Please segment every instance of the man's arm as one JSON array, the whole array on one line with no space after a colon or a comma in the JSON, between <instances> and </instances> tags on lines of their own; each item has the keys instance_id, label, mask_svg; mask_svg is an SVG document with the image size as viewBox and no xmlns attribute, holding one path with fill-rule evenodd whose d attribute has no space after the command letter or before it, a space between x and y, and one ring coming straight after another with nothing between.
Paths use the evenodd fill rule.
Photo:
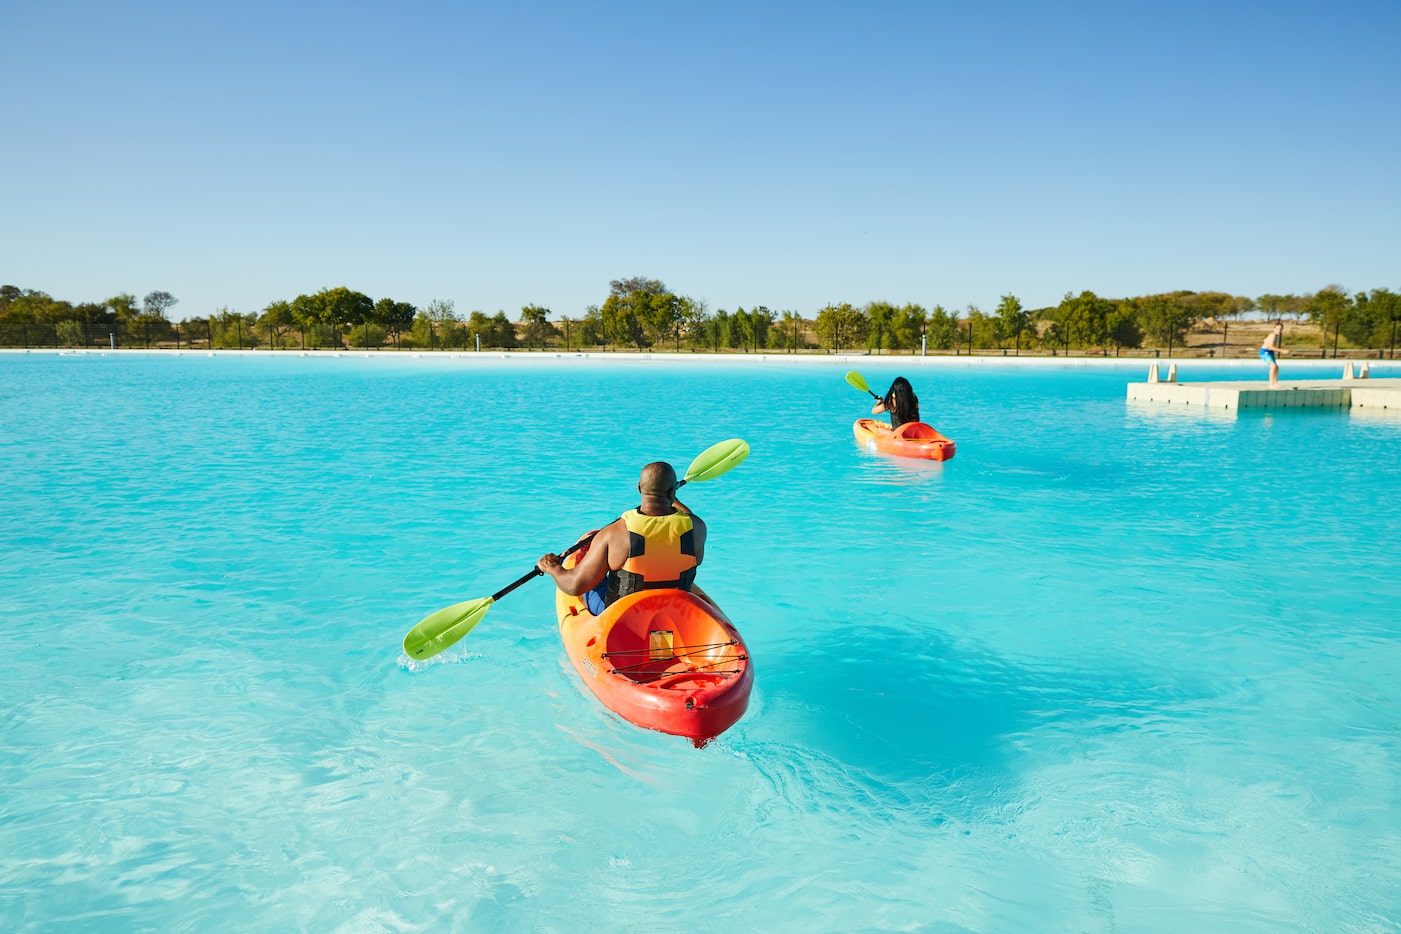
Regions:
<instances>
[{"instance_id":1,"label":"man's arm","mask_svg":"<svg viewBox=\"0 0 1401 934\"><path fill-rule=\"evenodd\" d=\"M610 557L617 549L620 529L625 536L625 526L620 519L598 531L583 558L577 562L573 568L564 568L559 557L552 553L542 556L537 563L537 568L552 578L558 589L568 594L578 596L597 586L612 567Z\"/></svg>"}]
</instances>

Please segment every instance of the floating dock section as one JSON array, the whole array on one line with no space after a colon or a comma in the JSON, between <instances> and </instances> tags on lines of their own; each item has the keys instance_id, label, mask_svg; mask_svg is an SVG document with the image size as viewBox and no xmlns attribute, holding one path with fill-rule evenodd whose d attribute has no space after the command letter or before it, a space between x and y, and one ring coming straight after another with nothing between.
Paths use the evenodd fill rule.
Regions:
<instances>
[{"instance_id":1,"label":"floating dock section","mask_svg":"<svg viewBox=\"0 0 1401 934\"><path fill-rule=\"evenodd\" d=\"M1361 414L1377 414L1383 410L1401 416L1401 378L1370 378L1365 362L1357 372L1350 361L1345 366L1341 379L1280 380L1274 388L1262 380L1243 381L1178 383L1176 379L1176 365L1172 365L1165 380L1160 378L1158 365L1151 366L1147 382L1127 384L1127 398L1131 401L1193 405L1213 409L1243 410L1248 409L1313 408L1357 411Z\"/></svg>"}]
</instances>

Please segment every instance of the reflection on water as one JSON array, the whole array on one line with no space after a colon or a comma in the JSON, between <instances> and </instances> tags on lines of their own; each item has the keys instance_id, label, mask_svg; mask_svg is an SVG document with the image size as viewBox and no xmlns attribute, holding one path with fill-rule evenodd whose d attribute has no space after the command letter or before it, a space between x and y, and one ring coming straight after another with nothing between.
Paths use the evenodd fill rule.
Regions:
<instances>
[{"instance_id":1,"label":"reflection on water","mask_svg":"<svg viewBox=\"0 0 1401 934\"><path fill-rule=\"evenodd\" d=\"M1237 418L1238 410L1234 408L1185 404L1176 404L1156 402L1140 399L1125 399L1126 410L1135 423L1147 427L1179 427L1185 424L1199 423L1229 424Z\"/></svg>"},{"instance_id":2,"label":"reflection on water","mask_svg":"<svg viewBox=\"0 0 1401 934\"><path fill-rule=\"evenodd\" d=\"M899 457L878 452L868 452L864 446L857 444L860 459L860 478L864 482L912 487L926 492L935 489L943 480L945 466L948 462Z\"/></svg>"},{"instance_id":3,"label":"reflection on water","mask_svg":"<svg viewBox=\"0 0 1401 934\"><path fill-rule=\"evenodd\" d=\"M1401 424L1401 405L1394 406L1354 406L1349 409L1349 416L1355 419L1380 423Z\"/></svg>"}]
</instances>

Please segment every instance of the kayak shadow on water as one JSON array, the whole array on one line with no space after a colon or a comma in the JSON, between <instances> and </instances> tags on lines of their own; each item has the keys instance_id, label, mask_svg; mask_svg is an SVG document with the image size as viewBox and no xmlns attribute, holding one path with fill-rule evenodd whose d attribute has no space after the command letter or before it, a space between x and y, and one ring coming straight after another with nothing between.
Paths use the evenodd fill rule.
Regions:
<instances>
[{"instance_id":1,"label":"kayak shadow on water","mask_svg":"<svg viewBox=\"0 0 1401 934\"><path fill-rule=\"evenodd\" d=\"M757 648L761 716L744 731L750 756L784 795L794 795L805 782L831 780L851 785L847 792L881 808L918 811L928 823L941 824L950 819L979 820L991 812L1004 813L1010 799L1018 798L1019 746L1026 733L1048 725L1072 732L1099 719L1106 708L1123 711L1128 719L1153 716L1157 706L1171 702L1151 674L1083 672L1068 668L1027 668L949 638L916 620L886 615L866 621L850 618L840 622L843 638L792 640L783 649Z\"/></svg>"},{"instance_id":2,"label":"kayak shadow on water","mask_svg":"<svg viewBox=\"0 0 1401 934\"><path fill-rule=\"evenodd\" d=\"M791 642L776 655L767 650L758 661L766 730L864 771L881 781L900 783L998 766L1005 756L999 737L1027 726L1029 701L1017 686L1023 680L1012 666L989 656L971 656L934 634L911 636L919 627L845 619L841 638Z\"/></svg>"}]
</instances>

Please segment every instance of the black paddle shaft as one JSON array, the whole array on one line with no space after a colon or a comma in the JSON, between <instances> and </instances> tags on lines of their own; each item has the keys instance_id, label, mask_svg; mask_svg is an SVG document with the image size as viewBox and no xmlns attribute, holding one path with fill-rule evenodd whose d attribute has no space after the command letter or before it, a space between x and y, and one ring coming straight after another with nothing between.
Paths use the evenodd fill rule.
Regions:
<instances>
[{"instance_id":1,"label":"black paddle shaft","mask_svg":"<svg viewBox=\"0 0 1401 934\"><path fill-rule=\"evenodd\" d=\"M537 567L491 596L491 601L499 600L519 587L536 577L544 573ZM589 544L597 533L595 531L558 555L561 560Z\"/></svg>"}]
</instances>

